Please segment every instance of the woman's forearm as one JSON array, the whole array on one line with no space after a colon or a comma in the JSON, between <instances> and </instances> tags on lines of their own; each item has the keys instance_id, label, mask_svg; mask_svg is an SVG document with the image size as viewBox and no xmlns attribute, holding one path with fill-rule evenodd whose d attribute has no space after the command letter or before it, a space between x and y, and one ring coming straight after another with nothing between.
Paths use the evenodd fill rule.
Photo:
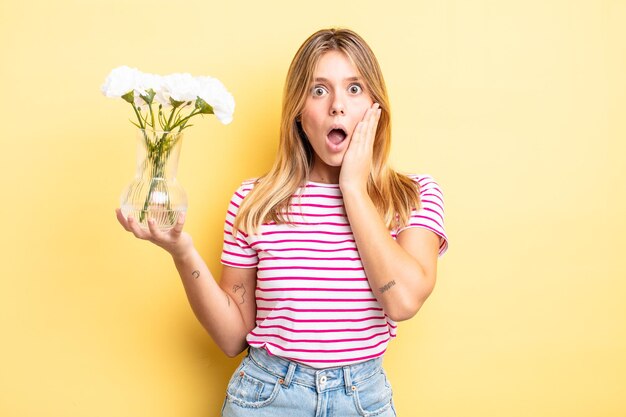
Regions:
<instances>
[{"instance_id":1,"label":"woman's forearm","mask_svg":"<svg viewBox=\"0 0 626 417\"><path fill-rule=\"evenodd\" d=\"M173 228L167 231L160 231L153 219L148 219L148 230L142 229L132 216L126 218L118 207L116 214L118 221L126 231L131 232L139 239L150 241L168 252L172 257L179 273L190 304L195 315L219 347L229 356L235 356L246 348L246 335L255 325L256 306L253 299L246 301L242 295L249 290L253 293L256 280L256 269L237 269L225 267L222 277L221 286L217 284L207 266L195 248L191 236L183 231L185 215L181 215ZM233 302L232 296L237 296L237 302Z\"/></svg>"},{"instance_id":2,"label":"woman's forearm","mask_svg":"<svg viewBox=\"0 0 626 417\"><path fill-rule=\"evenodd\" d=\"M361 259L371 287L374 294L388 316L396 321L406 320L415 314L432 291L434 284L434 277L428 275L417 260L413 257L393 239L370 198L365 192L352 191L344 190L344 204Z\"/></svg>"},{"instance_id":3,"label":"woman's forearm","mask_svg":"<svg viewBox=\"0 0 626 417\"><path fill-rule=\"evenodd\" d=\"M240 309L241 304L230 294L219 286L204 261L194 247L184 253L172 257L179 273L188 299L194 314L218 346L229 356L235 356L246 348L246 335L251 330L250 326L254 323L246 323Z\"/></svg>"}]
</instances>

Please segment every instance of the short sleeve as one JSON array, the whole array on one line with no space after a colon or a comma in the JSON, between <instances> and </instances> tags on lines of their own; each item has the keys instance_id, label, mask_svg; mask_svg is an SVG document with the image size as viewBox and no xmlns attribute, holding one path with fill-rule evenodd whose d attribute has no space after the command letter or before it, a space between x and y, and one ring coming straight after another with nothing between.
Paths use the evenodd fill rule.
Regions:
<instances>
[{"instance_id":1,"label":"short sleeve","mask_svg":"<svg viewBox=\"0 0 626 417\"><path fill-rule=\"evenodd\" d=\"M240 268L255 268L258 264L258 258L256 250L250 244L248 235L242 231L238 231L236 237L233 233L233 225L240 206L244 198L253 187L254 181L245 181L235 192L232 197L227 210L224 226L224 231L223 248L221 258L221 263L228 266Z\"/></svg>"},{"instance_id":2,"label":"short sleeve","mask_svg":"<svg viewBox=\"0 0 626 417\"><path fill-rule=\"evenodd\" d=\"M413 210L410 217L409 224L399 229L396 234L400 233L404 230L414 227L422 227L430 230L439 236L439 249L438 256L440 257L448 250L448 239L445 231L444 222L444 205L443 194L439 186L431 176L411 175L409 177L419 184L421 205L419 210Z\"/></svg>"}]
</instances>

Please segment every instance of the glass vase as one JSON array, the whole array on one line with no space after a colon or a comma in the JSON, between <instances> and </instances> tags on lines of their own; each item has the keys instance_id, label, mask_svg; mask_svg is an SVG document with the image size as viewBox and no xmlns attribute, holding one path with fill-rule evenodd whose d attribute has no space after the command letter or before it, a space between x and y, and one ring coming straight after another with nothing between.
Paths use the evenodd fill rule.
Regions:
<instances>
[{"instance_id":1,"label":"glass vase","mask_svg":"<svg viewBox=\"0 0 626 417\"><path fill-rule=\"evenodd\" d=\"M139 129L138 133L136 174L134 178L122 193L120 199L120 207L125 217L132 215L143 230L148 229L147 221L151 218L155 220L155 224L161 231L167 231L175 225L180 215L187 211L187 198L186 193L176 179L179 157L183 134L179 132L174 133L144 129Z\"/></svg>"}]
</instances>

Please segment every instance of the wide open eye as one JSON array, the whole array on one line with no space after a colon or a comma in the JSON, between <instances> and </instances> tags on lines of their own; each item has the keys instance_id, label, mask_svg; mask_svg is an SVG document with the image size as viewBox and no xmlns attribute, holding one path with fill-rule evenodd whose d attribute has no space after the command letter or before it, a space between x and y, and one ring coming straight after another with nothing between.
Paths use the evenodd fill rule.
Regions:
<instances>
[{"instance_id":1,"label":"wide open eye","mask_svg":"<svg viewBox=\"0 0 626 417\"><path fill-rule=\"evenodd\" d=\"M327 92L327 91L324 87L320 86L314 86L312 90L312 95L315 97L320 97L324 96Z\"/></svg>"},{"instance_id":2,"label":"wide open eye","mask_svg":"<svg viewBox=\"0 0 626 417\"><path fill-rule=\"evenodd\" d=\"M362 92L363 90L360 84L351 84L348 89L351 94L358 94Z\"/></svg>"}]
</instances>

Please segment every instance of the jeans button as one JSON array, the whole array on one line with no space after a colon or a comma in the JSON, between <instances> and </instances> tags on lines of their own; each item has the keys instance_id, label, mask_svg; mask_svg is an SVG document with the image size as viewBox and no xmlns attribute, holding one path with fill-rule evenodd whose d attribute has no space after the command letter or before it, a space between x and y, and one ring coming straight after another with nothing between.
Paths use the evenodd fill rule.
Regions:
<instances>
[{"instance_id":1,"label":"jeans button","mask_svg":"<svg viewBox=\"0 0 626 417\"><path fill-rule=\"evenodd\" d=\"M320 379L320 383L323 384L325 384L327 382L327 378L326 376L322 376Z\"/></svg>"}]
</instances>

